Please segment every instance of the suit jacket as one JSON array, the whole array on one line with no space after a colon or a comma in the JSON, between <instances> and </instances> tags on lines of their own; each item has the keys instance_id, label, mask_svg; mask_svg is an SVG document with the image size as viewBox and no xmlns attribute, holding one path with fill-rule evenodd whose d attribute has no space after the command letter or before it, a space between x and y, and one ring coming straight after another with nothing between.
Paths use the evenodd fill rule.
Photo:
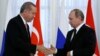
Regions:
<instances>
[{"instance_id":1,"label":"suit jacket","mask_svg":"<svg viewBox=\"0 0 100 56\"><path fill-rule=\"evenodd\" d=\"M30 36L27 31L25 26L19 14L18 16L17 16L10 20L7 26L6 33L5 43L5 47L3 56L30 56L30 53L33 53L34 54L36 50L36 45L32 45L30 40Z\"/></svg>"},{"instance_id":2,"label":"suit jacket","mask_svg":"<svg viewBox=\"0 0 100 56\"><path fill-rule=\"evenodd\" d=\"M95 52L95 45L96 45L96 36L95 36L95 31L89 27L84 24L79 30L74 38L71 40L71 37L73 32L73 30L69 31L67 35L66 41L63 49L58 49L58 51L57 54L55 56L66 56L67 52L72 50L73 51L73 56L92 56L94 53ZM71 41L70 41L71 40Z\"/></svg>"}]
</instances>

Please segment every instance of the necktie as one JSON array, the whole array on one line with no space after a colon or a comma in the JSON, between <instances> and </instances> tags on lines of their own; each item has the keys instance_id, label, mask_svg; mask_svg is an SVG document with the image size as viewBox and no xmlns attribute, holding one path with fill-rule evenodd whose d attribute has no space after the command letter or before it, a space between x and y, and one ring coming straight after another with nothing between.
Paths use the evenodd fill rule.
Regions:
<instances>
[{"instance_id":1,"label":"necktie","mask_svg":"<svg viewBox=\"0 0 100 56\"><path fill-rule=\"evenodd\" d=\"M29 37L30 37L29 27L27 23L26 25L26 29Z\"/></svg>"},{"instance_id":2,"label":"necktie","mask_svg":"<svg viewBox=\"0 0 100 56\"><path fill-rule=\"evenodd\" d=\"M76 29L74 29L73 32L74 33L73 37L75 37L76 33Z\"/></svg>"},{"instance_id":3,"label":"necktie","mask_svg":"<svg viewBox=\"0 0 100 56\"><path fill-rule=\"evenodd\" d=\"M71 39L71 40L75 37L76 33L76 29L73 29L73 33Z\"/></svg>"}]
</instances>

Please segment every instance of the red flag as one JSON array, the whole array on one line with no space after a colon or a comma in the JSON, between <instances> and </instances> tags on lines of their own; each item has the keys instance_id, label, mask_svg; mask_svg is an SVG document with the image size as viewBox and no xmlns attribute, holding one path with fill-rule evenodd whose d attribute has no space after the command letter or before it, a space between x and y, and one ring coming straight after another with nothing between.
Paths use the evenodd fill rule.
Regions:
<instances>
[{"instance_id":1,"label":"red flag","mask_svg":"<svg viewBox=\"0 0 100 56\"><path fill-rule=\"evenodd\" d=\"M37 10L37 12L34 18L33 24L34 32L32 32L31 39L31 43L37 45L43 45L42 33L41 29L40 18L40 0L37 0L36 4ZM38 56L44 56L44 54L39 51L38 52Z\"/></svg>"},{"instance_id":2,"label":"red flag","mask_svg":"<svg viewBox=\"0 0 100 56\"><path fill-rule=\"evenodd\" d=\"M93 17L92 9L91 4L91 0L88 0L88 5L87 9L86 22L87 26L88 25L95 30L95 27ZM98 56L100 56L99 51L98 44L97 40L96 43L95 54Z\"/></svg>"}]
</instances>

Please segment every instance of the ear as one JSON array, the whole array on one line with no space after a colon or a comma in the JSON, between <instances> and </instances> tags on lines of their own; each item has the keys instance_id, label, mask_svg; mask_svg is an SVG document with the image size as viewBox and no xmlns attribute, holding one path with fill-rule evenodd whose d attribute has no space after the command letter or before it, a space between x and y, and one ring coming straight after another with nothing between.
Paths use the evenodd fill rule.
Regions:
<instances>
[{"instance_id":1,"label":"ear","mask_svg":"<svg viewBox=\"0 0 100 56\"><path fill-rule=\"evenodd\" d=\"M26 13L28 13L28 10L26 9L23 11Z\"/></svg>"},{"instance_id":2,"label":"ear","mask_svg":"<svg viewBox=\"0 0 100 56\"><path fill-rule=\"evenodd\" d=\"M82 20L81 16L78 16L79 19Z\"/></svg>"}]
</instances>

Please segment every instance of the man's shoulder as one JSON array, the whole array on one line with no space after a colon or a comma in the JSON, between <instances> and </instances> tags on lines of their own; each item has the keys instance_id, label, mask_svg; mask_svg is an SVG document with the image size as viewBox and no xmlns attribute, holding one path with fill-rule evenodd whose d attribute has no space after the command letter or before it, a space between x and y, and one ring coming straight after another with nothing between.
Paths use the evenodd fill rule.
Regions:
<instances>
[{"instance_id":1,"label":"man's shoulder","mask_svg":"<svg viewBox=\"0 0 100 56\"><path fill-rule=\"evenodd\" d=\"M19 20L20 16L18 15L14 17L9 20L9 24L11 22L15 23Z\"/></svg>"},{"instance_id":2,"label":"man's shoulder","mask_svg":"<svg viewBox=\"0 0 100 56\"><path fill-rule=\"evenodd\" d=\"M89 25L85 24L80 28L79 32L81 29L81 31L88 32L94 32L94 28L93 30ZM68 32L68 33L72 33L74 29L73 29L69 31Z\"/></svg>"},{"instance_id":3,"label":"man's shoulder","mask_svg":"<svg viewBox=\"0 0 100 56\"><path fill-rule=\"evenodd\" d=\"M72 29L68 31L68 33L72 33L73 31L73 29Z\"/></svg>"},{"instance_id":4,"label":"man's shoulder","mask_svg":"<svg viewBox=\"0 0 100 56\"><path fill-rule=\"evenodd\" d=\"M83 25L81 29L86 32L95 32L95 30L91 27L89 25L85 24L86 25Z\"/></svg>"},{"instance_id":5,"label":"man's shoulder","mask_svg":"<svg viewBox=\"0 0 100 56\"><path fill-rule=\"evenodd\" d=\"M85 24L84 28L89 30L93 30L94 32L94 29L90 26L86 24Z\"/></svg>"},{"instance_id":6,"label":"man's shoulder","mask_svg":"<svg viewBox=\"0 0 100 56\"><path fill-rule=\"evenodd\" d=\"M17 18L21 18L20 15L18 15L14 17L10 20L15 20L15 21L19 19Z\"/></svg>"}]
</instances>

